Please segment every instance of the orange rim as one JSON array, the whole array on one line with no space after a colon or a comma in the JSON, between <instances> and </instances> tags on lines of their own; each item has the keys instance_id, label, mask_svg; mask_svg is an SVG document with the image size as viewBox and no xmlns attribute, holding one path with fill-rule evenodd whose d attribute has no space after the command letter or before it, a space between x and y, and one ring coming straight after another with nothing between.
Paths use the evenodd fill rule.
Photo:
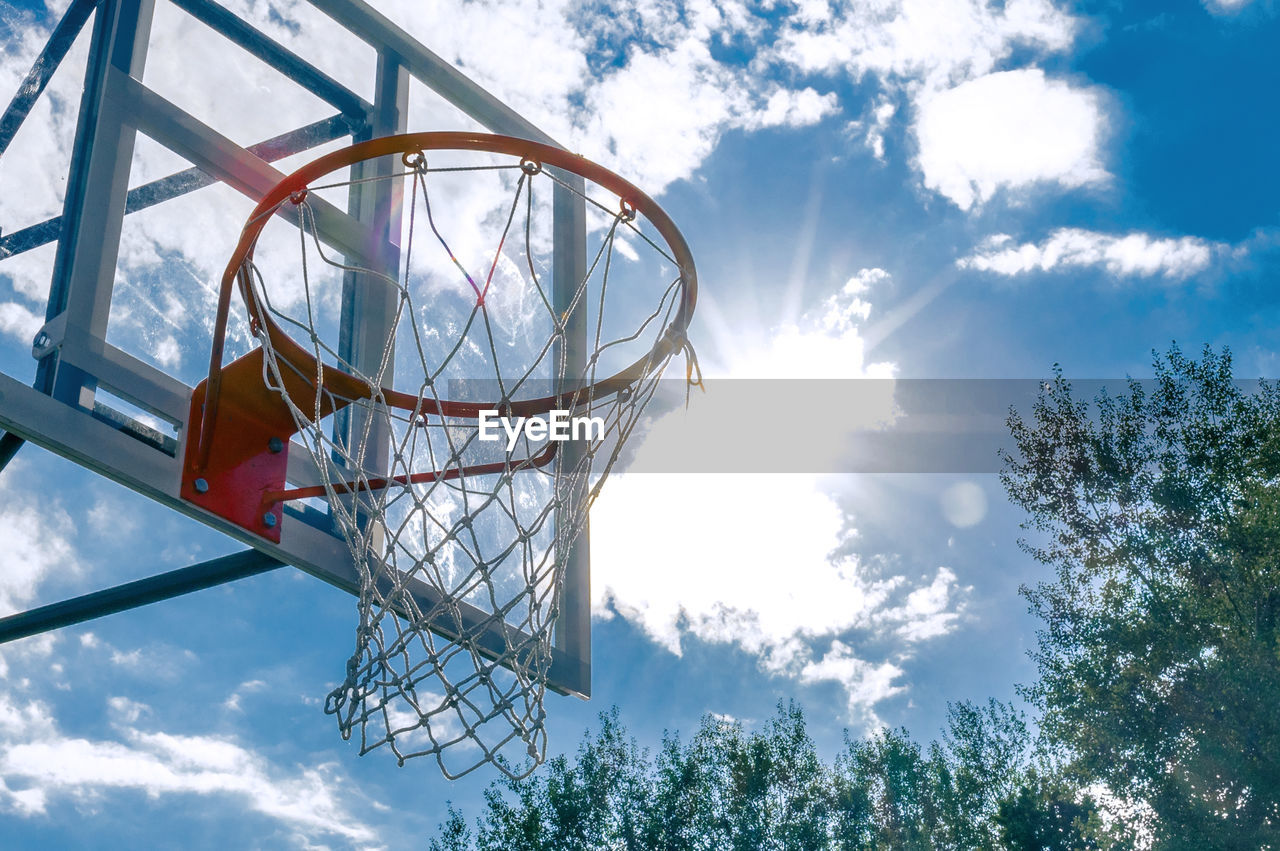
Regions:
<instances>
[{"instance_id":1,"label":"orange rim","mask_svg":"<svg viewBox=\"0 0 1280 851\"><path fill-rule=\"evenodd\" d=\"M306 374L315 374L316 358L285 333L256 302L246 270L258 238L274 210L317 179L358 162L382 156L441 150L466 150L505 154L575 174L619 196L624 213L633 210L645 216L666 243L680 271L681 293L678 311L652 349L625 369L569 393L510 403L507 409L513 416L534 416L570 403L581 403L608 396L626 388L649 373L650 367L684 348L686 330L695 308L697 293L696 269L687 242L663 209L645 193L620 176L587 159L552 146L508 136L458 132L430 132L391 136L362 142L321 157L291 173L266 194L252 212L222 276L206 400L204 419L207 427L215 418L231 292L239 283L251 320L266 330L277 353ZM365 381L338 368L325 365L323 390L351 400L379 395L391 406L421 414L476 419L481 411L494 410L495 404L428 400L387 387L374 389Z\"/></svg>"}]
</instances>

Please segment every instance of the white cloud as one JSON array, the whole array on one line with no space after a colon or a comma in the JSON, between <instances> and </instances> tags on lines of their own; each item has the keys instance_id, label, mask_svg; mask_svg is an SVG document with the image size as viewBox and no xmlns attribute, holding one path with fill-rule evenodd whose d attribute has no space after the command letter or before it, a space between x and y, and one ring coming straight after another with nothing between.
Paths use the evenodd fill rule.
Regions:
<instances>
[{"instance_id":1,"label":"white cloud","mask_svg":"<svg viewBox=\"0 0 1280 851\"><path fill-rule=\"evenodd\" d=\"M123 696L109 697L107 701L108 708L113 717L126 724L134 724L145 714L150 713L150 707Z\"/></svg>"},{"instance_id":2,"label":"white cloud","mask_svg":"<svg viewBox=\"0 0 1280 851\"><path fill-rule=\"evenodd\" d=\"M0 696L0 809L25 817L46 814L52 805L77 807L88 798L114 790L133 790L153 797L179 794L234 798L236 804L288 826L296 844L306 847L333 836L348 842L367 846L376 840L376 832L350 811L354 793L349 781L331 763L288 771L231 740L219 737L148 732L133 725L147 708L124 698L110 700L119 738L93 740L64 734L58 728L47 705L33 700L20 704L7 695Z\"/></svg>"},{"instance_id":3,"label":"white cloud","mask_svg":"<svg viewBox=\"0 0 1280 851\"><path fill-rule=\"evenodd\" d=\"M912 642L933 638L949 633L960 617L959 604L956 599L958 592L970 590L958 588L956 575L948 568L940 566L931 582L910 592L903 603L877 614L877 621L896 625L896 633L901 637Z\"/></svg>"},{"instance_id":4,"label":"white cloud","mask_svg":"<svg viewBox=\"0 0 1280 851\"><path fill-rule=\"evenodd\" d=\"M1064 228L1055 231L1043 242L1012 245L1008 235L1001 234L988 238L975 254L957 261L959 267L991 272L1007 276L1066 268L1101 267L1113 275L1123 277L1161 277L1171 280L1181 280L1205 270L1216 254L1231 252L1227 246L1194 237L1159 238L1138 232L1120 236L1073 228Z\"/></svg>"},{"instance_id":5,"label":"white cloud","mask_svg":"<svg viewBox=\"0 0 1280 851\"><path fill-rule=\"evenodd\" d=\"M853 722L873 724L875 704L906 688L894 682L916 642L951 630L961 603L955 575L944 567L918 585L901 576L882 576L847 550L853 522L830 491L834 484L820 476L800 474L663 474L631 472L612 475L592 509L592 558L596 613L607 618L613 609L673 652L680 653L685 636L735 645L758 656L763 670L801 682L838 681L846 690ZM814 315L787 325L753 345L748 340L728 364L707 366L707 375L756 379L820 375L827 378L892 377L892 364L868 362L858 327L872 313L866 291L890 277L881 269L863 269ZM717 402L714 381L709 392L694 399L689 408L665 415L645 434L632 469L644 468L646 456L677 457L690 446L724 444L726 426L738 419L742 408ZM850 428L892 421L894 412L892 381L876 382L884 396L867 404L854 420L816 417L799 436L773 435L782 442L760 444L758 452L788 452L798 442L807 450L838 453ZM847 635L866 634L879 649L865 651ZM832 647L820 660L813 657L818 644Z\"/></svg>"},{"instance_id":6,"label":"white cloud","mask_svg":"<svg viewBox=\"0 0 1280 851\"><path fill-rule=\"evenodd\" d=\"M781 34L776 51L777 59L805 71L848 71L858 78L867 73L909 82L926 89L936 89L985 74L1020 45L1044 51L1060 51L1071 44L1076 26L1073 19L1046 0L1012 0L1000 6L980 0L888 0L876 3L841 2L823 16L800 16Z\"/></svg>"},{"instance_id":7,"label":"white cloud","mask_svg":"<svg viewBox=\"0 0 1280 851\"><path fill-rule=\"evenodd\" d=\"M1252 0L1202 0L1203 4L1209 11L1222 14L1231 14L1239 11L1249 4Z\"/></svg>"},{"instance_id":8,"label":"white cloud","mask_svg":"<svg viewBox=\"0 0 1280 851\"><path fill-rule=\"evenodd\" d=\"M626 66L589 85L584 94L587 106L571 131L585 152L655 194L676 180L690 177L712 151L724 132L733 128L754 129L775 126L795 127L815 123L835 110L837 102L833 94L821 94L811 88L789 90L713 60L706 37L690 31L668 32L672 42L662 49L632 51Z\"/></svg>"},{"instance_id":9,"label":"white cloud","mask_svg":"<svg viewBox=\"0 0 1280 851\"><path fill-rule=\"evenodd\" d=\"M885 161L885 134L892 120L897 113L897 107L890 99L882 98L871 111L871 120L867 129L865 139L866 144L877 160Z\"/></svg>"},{"instance_id":10,"label":"white cloud","mask_svg":"<svg viewBox=\"0 0 1280 851\"><path fill-rule=\"evenodd\" d=\"M855 556L835 554L847 536L848 519L817 477L800 475L663 475L650 473L612 476L592 510L592 563L597 615L608 616L610 607L645 630L657 642L679 654L686 634L708 642L732 643L757 656L769 672L810 682L828 668L814 667L810 643L859 630L895 645L890 658L876 663L860 659L859 673L875 667L879 683L911 650L908 644L949 633L957 621L962 594L953 572L941 567L925 585L913 586L904 576L878 578L874 570ZM838 679L848 687L850 704L865 704L867 708L899 690L867 691L860 673L854 680ZM860 712L851 712L851 720L863 720Z\"/></svg>"},{"instance_id":11,"label":"white cloud","mask_svg":"<svg viewBox=\"0 0 1280 851\"><path fill-rule=\"evenodd\" d=\"M265 681L257 679L242 682L223 704L228 711L239 712L244 711L241 705L241 700L244 695L258 693L267 689L268 685Z\"/></svg>"},{"instance_id":12,"label":"white cloud","mask_svg":"<svg viewBox=\"0 0 1280 851\"><path fill-rule=\"evenodd\" d=\"M817 487L814 477L798 475L745 476L740 474L686 475L626 474L610 479L592 512L593 562L598 603L610 603L673 652L680 652L682 636L686 631L706 640L738 643L751 652L768 652L795 634L818 635L863 624L897 586L894 580L867 580L855 560L830 558L840 543L845 519L836 502ZM662 522L648 506L661 506L661 515L678 520L659 535L643 534L649 518Z\"/></svg>"},{"instance_id":13,"label":"white cloud","mask_svg":"<svg viewBox=\"0 0 1280 851\"><path fill-rule=\"evenodd\" d=\"M886 127L896 112L911 123L920 152L915 160L925 184L967 210L1000 188L1047 182L1068 188L1107 179L1097 149L1103 121L1097 93L1046 81L1042 72L1034 68L996 72L1001 62L1023 47L1033 57L1062 52L1073 44L1077 20L1047 0L1013 0L999 5L980 0L887 0L875 3L814 4L814 9L794 15L771 50L762 52L762 59L802 73L848 74L857 79L874 75L882 90L867 120L854 123L875 157L883 159ZM911 108L897 111L893 103L900 94Z\"/></svg>"},{"instance_id":14,"label":"white cloud","mask_svg":"<svg viewBox=\"0 0 1280 851\"><path fill-rule=\"evenodd\" d=\"M142 647L136 647L128 651L121 651L103 643L104 647L110 651L109 662L128 671L146 675L149 679L176 680L198 660L196 654L189 649L175 647L163 642L155 642Z\"/></svg>"},{"instance_id":15,"label":"white cloud","mask_svg":"<svg viewBox=\"0 0 1280 851\"><path fill-rule=\"evenodd\" d=\"M859 326L870 316L872 307L866 296L873 287L887 283L891 276L881 268L864 268L849 278L839 291L824 299L817 310L796 321L784 321L759 339L742 336L733 342L738 346L728 355L731 361L724 369L709 363L705 370L708 377L765 379L824 378L892 378L895 368L890 362L869 362ZM867 412L868 422L875 422L892 414L891 397L886 397L879 409Z\"/></svg>"},{"instance_id":16,"label":"white cloud","mask_svg":"<svg viewBox=\"0 0 1280 851\"><path fill-rule=\"evenodd\" d=\"M125 540L137 530L138 524L137 518L133 514L121 511L118 494L113 493L98 495L85 515L90 529L99 537L119 541Z\"/></svg>"},{"instance_id":17,"label":"white cloud","mask_svg":"<svg viewBox=\"0 0 1280 851\"><path fill-rule=\"evenodd\" d=\"M41 498L14 486L21 478L20 470L11 466L4 477L0 477L0 555L0 616L17 611L35 598L37 588L51 573L64 576L78 571L78 564L72 543L74 528L70 517L57 501Z\"/></svg>"},{"instance_id":18,"label":"white cloud","mask_svg":"<svg viewBox=\"0 0 1280 851\"><path fill-rule=\"evenodd\" d=\"M735 114L747 111L746 93L729 82L712 61L706 44L688 38L670 49L659 52L636 52L629 60L626 73L612 74L591 88L588 95L590 129L583 135L588 148L597 159L607 153L614 169L659 190L678 178L688 176L714 148L721 127L729 123Z\"/></svg>"},{"instance_id":19,"label":"white cloud","mask_svg":"<svg viewBox=\"0 0 1280 851\"><path fill-rule=\"evenodd\" d=\"M21 343L30 344L37 333L44 323L44 318L17 302L5 302L0 304L0 333L10 335Z\"/></svg>"},{"instance_id":20,"label":"white cloud","mask_svg":"<svg viewBox=\"0 0 1280 851\"><path fill-rule=\"evenodd\" d=\"M780 126L801 127L815 123L838 110L835 93L821 94L809 87L798 91L779 89L767 98L763 110L752 115L750 119L750 128Z\"/></svg>"},{"instance_id":21,"label":"white cloud","mask_svg":"<svg viewBox=\"0 0 1280 851\"><path fill-rule=\"evenodd\" d=\"M800 679L807 683L830 681L840 684L847 692L849 717L861 720L866 727L878 727L882 724L872 708L876 704L906 690L904 686L894 684L905 672L892 662L873 664L855 656L851 648L839 641L833 641L829 650L819 661L806 663L800 672Z\"/></svg>"},{"instance_id":22,"label":"white cloud","mask_svg":"<svg viewBox=\"0 0 1280 851\"><path fill-rule=\"evenodd\" d=\"M8 278L17 294L23 295L31 304L41 304L47 301L56 247L52 242L13 257L0 257L0 276ZM5 182L0 179L0 187ZM0 212L4 208L0 204Z\"/></svg>"},{"instance_id":23,"label":"white cloud","mask_svg":"<svg viewBox=\"0 0 1280 851\"><path fill-rule=\"evenodd\" d=\"M990 74L921 99L915 128L919 146L918 161L927 187L934 189L965 210L992 197L998 190L1048 182L1071 188L1105 181L1109 176L1098 160L1101 110L1097 94L1046 78L1039 68Z\"/></svg>"},{"instance_id":24,"label":"white cloud","mask_svg":"<svg viewBox=\"0 0 1280 851\"><path fill-rule=\"evenodd\" d=\"M158 363L167 368L171 369L180 363L182 352L179 342L171 335L166 335L155 343L154 355Z\"/></svg>"}]
</instances>

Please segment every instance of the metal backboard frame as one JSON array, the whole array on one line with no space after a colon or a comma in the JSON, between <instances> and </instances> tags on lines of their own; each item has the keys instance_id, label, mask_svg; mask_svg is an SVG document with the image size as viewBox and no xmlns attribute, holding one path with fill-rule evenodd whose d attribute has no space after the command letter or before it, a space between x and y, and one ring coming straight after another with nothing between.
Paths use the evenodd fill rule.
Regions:
<instances>
[{"instance_id":1,"label":"metal backboard frame","mask_svg":"<svg viewBox=\"0 0 1280 851\"><path fill-rule=\"evenodd\" d=\"M347 136L354 142L424 127L410 127L409 80L415 79L489 131L555 145L552 139L361 0L308 0L313 6L375 52L373 100L369 102L270 36L210 0L74 0L0 120L0 158L80 33L92 21L85 83L61 216L0 236L0 273L5 259L54 241L57 245L45 323L33 342L35 383L0 373L0 469L26 441L57 453L249 545L252 550L1 620L0 642L290 564L349 592L358 593L358 577L344 541L333 533L327 516L308 508L287 507L276 545L179 498L183 443L192 387L107 341L107 327L125 216L220 181L255 200L285 176L270 163ZM332 116L244 147L142 83L156 3L171 3L226 38L228 59L247 52L334 108ZM588 543L585 533L561 557L566 575L548 685L559 693L590 695L590 605ZM341 251L394 274L400 261L395 197L378 181L367 191L352 190L347 211L329 209L321 236ZM559 187L553 200L554 282L557 300L564 306L585 269L586 218L581 195ZM348 282L342 304L342 354L354 365L373 355L385 335L386 305L367 303ZM128 185L139 132L181 156L193 167L141 186ZM301 451L290 455L289 481L302 486L316 483ZM158 431L111 401L116 398L173 427L176 438ZM495 632L491 647L500 651L505 638ZM571 186L581 191L581 178L565 175ZM585 339L586 323L571 321Z\"/></svg>"}]
</instances>

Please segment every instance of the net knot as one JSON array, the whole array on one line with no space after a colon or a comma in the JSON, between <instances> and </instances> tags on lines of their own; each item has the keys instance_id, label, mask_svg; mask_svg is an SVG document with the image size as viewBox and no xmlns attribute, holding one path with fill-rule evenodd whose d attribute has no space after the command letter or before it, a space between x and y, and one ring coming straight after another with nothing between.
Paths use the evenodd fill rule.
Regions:
<instances>
[{"instance_id":1,"label":"net knot","mask_svg":"<svg viewBox=\"0 0 1280 851\"><path fill-rule=\"evenodd\" d=\"M703 384L703 377L694 347L686 338L680 348L686 359L686 379L689 387L697 387L705 392L705 388Z\"/></svg>"},{"instance_id":2,"label":"net knot","mask_svg":"<svg viewBox=\"0 0 1280 851\"><path fill-rule=\"evenodd\" d=\"M681 354L685 357L686 365L686 380L688 388L697 387L705 392L703 377L694 347L688 338L685 329L673 327L667 331L667 340L672 352Z\"/></svg>"},{"instance_id":3,"label":"net knot","mask_svg":"<svg viewBox=\"0 0 1280 851\"><path fill-rule=\"evenodd\" d=\"M670 338L674 351L683 355L686 363L686 409L690 401L692 388L696 387L705 392L702 373L695 349L683 329L678 330L673 329Z\"/></svg>"}]
</instances>

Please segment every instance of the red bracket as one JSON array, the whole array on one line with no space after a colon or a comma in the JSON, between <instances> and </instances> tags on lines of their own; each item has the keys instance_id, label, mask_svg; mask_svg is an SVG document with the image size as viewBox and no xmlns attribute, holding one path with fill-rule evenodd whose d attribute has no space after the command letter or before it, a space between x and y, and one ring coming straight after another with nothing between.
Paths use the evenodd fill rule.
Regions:
<instances>
[{"instance_id":1,"label":"red bracket","mask_svg":"<svg viewBox=\"0 0 1280 851\"><path fill-rule=\"evenodd\" d=\"M184 499L273 542L279 543L283 504L277 499L269 502L266 495L282 491L286 482L289 440L298 428L279 394L264 385L262 349L257 349L223 368L216 417L207 434L201 433L207 385L207 380L196 386L192 397L180 495Z\"/></svg>"}]
</instances>

